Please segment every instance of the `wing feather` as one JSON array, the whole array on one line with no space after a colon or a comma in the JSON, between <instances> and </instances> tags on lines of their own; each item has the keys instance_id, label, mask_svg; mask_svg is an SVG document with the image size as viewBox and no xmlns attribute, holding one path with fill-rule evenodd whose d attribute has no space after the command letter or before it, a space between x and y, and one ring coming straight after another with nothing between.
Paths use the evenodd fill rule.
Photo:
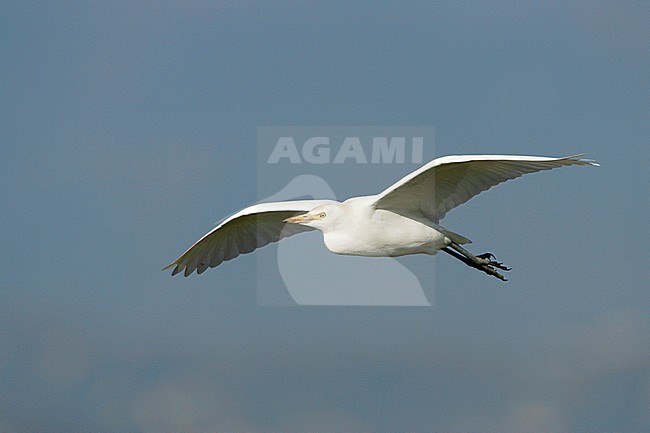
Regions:
<instances>
[{"instance_id":1,"label":"wing feather","mask_svg":"<svg viewBox=\"0 0 650 433\"><path fill-rule=\"evenodd\" d=\"M580 159L581 155L559 158L507 155L464 155L460 156L447 156L436 159L403 178L378 195L374 204L376 208L421 214L437 224L452 209L466 202L481 192L508 180L517 178L525 174L570 165L599 165L591 160Z\"/></svg>"},{"instance_id":2,"label":"wing feather","mask_svg":"<svg viewBox=\"0 0 650 433\"><path fill-rule=\"evenodd\" d=\"M187 277L195 271L199 274L203 273L206 269L217 266L242 254L250 253L256 249L286 237L307 231L313 230L313 228L296 224L284 224L283 219L308 211L321 204L332 201L326 200L298 200L285 202L262 203L248 207L226 219L201 238L176 260L163 269L173 268L172 276L182 272Z\"/></svg>"}]
</instances>

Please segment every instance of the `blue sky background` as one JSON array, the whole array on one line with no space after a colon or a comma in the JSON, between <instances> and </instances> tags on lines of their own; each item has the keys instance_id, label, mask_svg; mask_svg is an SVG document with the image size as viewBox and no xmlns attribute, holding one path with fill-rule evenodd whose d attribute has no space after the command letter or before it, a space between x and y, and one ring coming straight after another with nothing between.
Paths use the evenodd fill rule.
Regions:
<instances>
[{"instance_id":1,"label":"blue sky background","mask_svg":"<svg viewBox=\"0 0 650 433\"><path fill-rule=\"evenodd\" d=\"M443 3L341 2L6 2L0 10L1 77L0 180L2 219L0 233L0 432L312 431L650 431L650 270L646 262L649 234L650 3L644 2L447 2ZM473 252L493 251L514 269L506 285L443 255L415 262L420 267L435 261L435 305L430 308L258 307L254 254L187 280L159 271L217 220L257 200L256 135L260 125L430 125L436 129L436 154L485 153L564 155L588 151L603 167L563 169L518 180L475 198L446 217L444 225L474 240ZM340 196L377 192L376 185L361 178Z\"/></svg>"}]
</instances>

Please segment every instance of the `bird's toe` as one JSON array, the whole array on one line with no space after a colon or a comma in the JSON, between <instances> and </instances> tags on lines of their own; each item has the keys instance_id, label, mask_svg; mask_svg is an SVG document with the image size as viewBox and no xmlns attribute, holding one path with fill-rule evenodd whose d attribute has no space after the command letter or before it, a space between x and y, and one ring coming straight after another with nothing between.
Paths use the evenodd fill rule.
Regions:
<instances>
[{"instance_id":1,"label":"bird's toe","mask_svg":"<svg viewBox=\"0 0 650 433\"><path fill-rule=\"evenodd\" d=\"M497 268L504 271L510 271L511 268L504 266L502 262L496 261L496 256L492 253L488 252L477 256L484 265L492 267Z\"/></svg>"},{"instance_id":2,"label":"bird's toe","mask_svg":"<svg viewBox=\"0 0 650 433\"><path fill-rule=\"evenodd\" d=\"M482 254L481 254L476 257L478 257L487 260L496 259L495 255L493 253L487 252Z\"/></svg>"}]
</instances>

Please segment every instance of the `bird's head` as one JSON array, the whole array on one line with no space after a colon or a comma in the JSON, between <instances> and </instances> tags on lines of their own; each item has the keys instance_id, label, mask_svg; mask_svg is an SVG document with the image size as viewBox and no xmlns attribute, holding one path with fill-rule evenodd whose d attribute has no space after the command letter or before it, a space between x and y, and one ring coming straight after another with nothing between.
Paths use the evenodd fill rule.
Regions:
<instances>
[{"instance_id":1,"label":"bird's head","mask_svg":"<svg viewBox=\"0 0 650 433\"><path fill-rule=\"evenodd\" d=\"M341 217L341 213L340 204L331 204L323 204L316 207L309 212L291 217L284 220L285 223L301 224L302 225L313 227L322 231L326 230L333 227Z\"/></svg>"}]
</instances>

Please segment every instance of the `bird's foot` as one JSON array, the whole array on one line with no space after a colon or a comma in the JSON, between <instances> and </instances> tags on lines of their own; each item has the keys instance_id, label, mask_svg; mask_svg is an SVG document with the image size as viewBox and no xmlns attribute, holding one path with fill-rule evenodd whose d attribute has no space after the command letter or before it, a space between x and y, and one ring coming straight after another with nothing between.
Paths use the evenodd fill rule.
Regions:
<instances>
[{"instance_id":1,"label":"bird's foot","mask_svg":"<svg viewBox=\"0 0 650 433\"><path fill-rule=\"evenodd\" d=\"M460 260L469 266L478 269L503 281L508 281L497 269L506 271L510 271L510 268L503 266L503 263L495 261L496 257L491 253L486 253L476 256L455 243L451 243L448 248L444 248L441 250Z\"/></svg>"},{"instance_id":2,"label":"bird's foot","mask_svg":"<svg viewBox=\"0 0 650 433\"><path fill-rule=\"evenodd\" d=\"M507 271L511 271L511 268L504 266L502 262L495 261L496 258L493 253L488 252L483 254L475 256L480 259L481 264L488 266L497 268L501 270Z\"/></svg>"},{"instance_id":3,"label":"bird's foot","mask_svg":"<svg viewBox=\"0 0 650 433\"><path fill-rule=\"evenodd\" d=\"M479 265L474 267L484 272L489 275L491 275L503 281L508 281L505 277L505 276L500 273L491 266L487 265Z\"/></svg>"},{"instance_id":4,"label":"bird's foot","mask_svg":"<svg viewBox=\"0 0 650 433\"><path fill-rule=\"evenodd\" d=\"M497 258L490 252L479 255L476 256L478 267L481 270L486 273L502 280L503 281L508 281L502 274L498 272L495 268L505 271L509 271L512 269L503 265L503 263L495 260Z\"/></svg>"}]
</instances>

